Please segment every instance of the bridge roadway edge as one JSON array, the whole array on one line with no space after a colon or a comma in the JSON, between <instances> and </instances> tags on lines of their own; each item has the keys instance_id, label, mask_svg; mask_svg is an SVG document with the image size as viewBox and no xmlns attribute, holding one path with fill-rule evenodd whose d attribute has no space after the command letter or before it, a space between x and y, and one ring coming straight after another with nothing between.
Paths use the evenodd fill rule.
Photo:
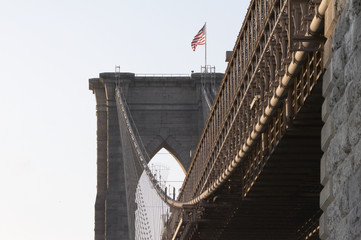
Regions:
<instances>
[{"instance_id":1,"label":"bridge roadway edge","mask_svg":"<svg viewBox=\"0 0 361 240\"><path fill-rule=\"evenodd\" d=\"M279 143L275 151L270 155L259 177L245 198L241 199L242 191L238 179L242 177L241 171L237 171L231 176L225 186L216 191L210 198L210 202L200 204L199 207L204 209L201 220L195 222L198 234L193 234L192 239L236 239L241 236L245 239L297 239L298 235L297 230L319 210L318 203L319 194L321 187L319 183L319 160L322 154L319 144L322 123L320 114L322 101L321 88L322 83L318 83L314 88L311 95L305 103L299 114L290 126L285 135ZM317 235L313 235L312 239L317 239Z\"/></svg>"},{"instance_id":2,"label":"bridge roadway edge","mask_svg":"<svg viewBox=\"0 0 361 240\"><path fill-rule=\"evenodd\" d=\"M361 239L361 172L360 167L361 163L360 118L361 106L360 92L361 61L360 57L361 41L360 0L328 0L328 7L325 18L325 36L327 40L325 44L323 53L325 73L323 83L323 95L325 99L322 106L322 119L325 123L322 129L319 147L324 153L318 160L320 164L320 182L324 187L320 194L319 205L324 212L319 219L319 234L321 239L348 239L357 240Z\"/></svg>"}]
</instances>

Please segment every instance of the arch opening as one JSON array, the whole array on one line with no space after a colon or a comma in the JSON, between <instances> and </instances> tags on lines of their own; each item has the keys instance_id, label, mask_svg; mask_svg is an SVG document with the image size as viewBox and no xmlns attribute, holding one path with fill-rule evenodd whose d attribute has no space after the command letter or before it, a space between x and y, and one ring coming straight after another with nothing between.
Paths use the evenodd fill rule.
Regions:
<instances>
[{"instance_id":1,"label":"arch opening","mask_svg":"<svg viewBox=\"0 0 361 240\"><path fill-rule=\"evenodd\" d=\"M143 172L138 182L136 193L136 199L137 209L135 213L135 239L151 239L160 240L163 232L164 226L170 215L170 208L160 199L145 173ZM148 165L155 177L159 182L162 188L166 190L168 197L176 199L185 177L185 172L184 168L178 159L165 148L163 147L153 156Z\"/></svg>"}]
</instances>

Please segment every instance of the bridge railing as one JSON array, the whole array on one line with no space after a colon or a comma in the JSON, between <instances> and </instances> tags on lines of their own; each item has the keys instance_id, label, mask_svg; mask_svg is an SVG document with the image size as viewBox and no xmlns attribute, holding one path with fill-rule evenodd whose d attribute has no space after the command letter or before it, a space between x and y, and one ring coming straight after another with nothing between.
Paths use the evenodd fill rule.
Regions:
<instances>
[{"instance_id":1,"label":"bridge railing","mask_svg":"<svg viewBox=\"0 0 361 240\"><path fill-rule=\"evenodd\" d=\"M294 104L290 101L298 101L290 96L281 103L277 100L284 96L284 77L291 78L290 67L298 66L296 61L304 61L304 45L302 41L296 42L295 34L302 35L304 40L310 41L308 26L314 15L316 5L305 1L299 1L292 3L286 0L253 0L248 10L246 17L234 48L232 56L227 68L217 96L195 153L189 170L183 185L178 200L185 202L193 199L224 180L224 174L228 172L236 159L249 150L254 134L264 130L265 121L274 123L273 129L265 133L260 134L256 137L261 139L259 145L264 155L277 140L276 136L271 138L265 134L282 134L286 127L284 123L296 110L291 109ZM313 71L315 76L322 72L320 61L320 54L311 56L313 65L308 67L308 75ZM273 121L269 116L270 112L280 118ZM308 85L308 91L312 86L305 79L302 85ZM301 14L294 14L295 9L301 9ZM280 109L275 113L275 101ZM300 58L296 53L298 49L302 53ZM317 49L307 45L309 51ZM290 32L291 27L295 33Z\"/></svg>"},{"instance_id":2,"label":"bridge railing","mask_svg":"<svg viewBox=\"0 0 361 240\"><path fill-rule=\"evenodd\" d=\"M135 74L135 77L153 78L158 77L186 77L188 78L192 75L188 74L155 74L157 73L153 74L145 74L139 73L141 74Z\"/></svg>"},{"instance_id":3,"label":"bridge railing","mask_svg":"<svg viewBox=\"0 0 361 240\"><path fill-rule=\"evenodd\" d=\"M302 94L309 92L315 82L310 82L310 77L317 80L321 71L320 56L316 53L308 54L309 61L313 64L308 64L302 74L306 73L307 77L300 75L301 83L295 82L294 91L289 91L287 98L284 90L290 85L291 79L306 57L305 48L309 51L316 51L315 45L305 44L301 41L311 41L316 39L309 38L308 24L314 13L316 5L308 5L308 1L296 1L292 6L291 1L283 0L253 0L250 7L234 48L233 53L214 104L199 143L179 197L177 201L172 200L165 197L163 190L158 186L146 164L146 152L142 147L141 141L135 131L136 127L132 126L131 117L122 98L119 88L117 88L117 105L121 118L127 126L141 165L146 172L158 193L166 202L174 207L182 207L186 205L193 205L211 194L224 181L250 150L252 146L258 151L252 153L254 158L260 158L274 146L286 128L285 122L298 110L298 98L297 91L303 86ZM298 44L294 44L290 28L297 21L296 33L304 36ZM290 14L300 8L301 14ZM243 188L248 186L249 180L245 179ZM312 22L319 22L318 16L313 18ZM270 128L265 127L269 122L273 123ZM247 168L243 175L249 175ZM251 175L250 179L255 179L256 175Z\"/></svg>"}]
</instances>

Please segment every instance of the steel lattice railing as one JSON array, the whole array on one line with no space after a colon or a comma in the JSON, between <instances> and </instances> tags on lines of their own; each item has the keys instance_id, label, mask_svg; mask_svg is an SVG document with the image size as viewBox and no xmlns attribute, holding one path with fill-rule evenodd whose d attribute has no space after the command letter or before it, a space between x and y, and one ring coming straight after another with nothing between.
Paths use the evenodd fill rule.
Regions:
<instances>
[{"instance_id":1,"label":"steel lattice railing","mask_svg":"<svg viewBox=\"0 0 361 240\"><path fill-rule=\"evenodd\" d=\"M224 183L235 169L242 163L241 171L242 175L241 183L243 196L245 197L257 179L265 163L264 158L272 152L287 129L287 122L295 116L314 86L322 75L322 37L316 35L322 27L322 20L327 4L324 0L319 5L311 4L307 1L273 0L253 0L250 6L236 43L222 82L184 182L181 191L177 200L168 198L157 182L147 165L149 158L138 134L125 100L121 93L121 88L117 86L116 95L119 119L126 128L140 164L146 173L158 194L165 202L174 208L173 214L169 221L167 232L177 232L182 223L182 214L188 208L207 198ZM176 212L175 208L183 210Z\"/></svg>"},{"instance_id":2,"label":"steel lattice railing","mask_svg":"<svg viewBox=\"0 0 361 240\"><path fill-rule=\"evenodd\" d=\"M298 110L300 98L295 99L300 84L310 91L322 72L321 55L317 51L321 45L320 38L311 36L320 29L325 3L321 4L316 15L314 14L317 4L309 5L308 1L298 1L294 3L285 0L271 1L256 0L252 2L234 48L233 53L218 94L203 133L181 191L180 200L190 203L198 202L217 188L229 175L241 160L255 153L249 153L252 146L257 146L258 154L264 154L270 151L284 131L286 119L292 117ZM291 87L291 80L297 78L297 83L290 93L285 89ZM305 68L302 72L308 74L308 79L296 75L301 68ZM293 14L298 11L302 11L302 20L299 14ZM309 61L309 65L305 67L303 65L304 61ZM273 127L266 127L272 121ZM245 185L246 191L251 186ZM308 42L297 41L301 39Z\"/></svg>"},{"instance_id":3,"label":"steel lattice railing","mask_svg":"<svg viewBox=\"0 0 361 240\"><path fill-rule=\"evenodd\" d=\"M126 124L142 167L147 174L158 193L169 205L179 208L188 205L194 205L207 197L224 182L241 161L260 155L259 159L272 149L285 131L287 119L294 116L310 90L322 73L321 54L317 51L320 46L320 38L313 36L320 30L325 8L325 1L321 2L319 7L315 4L310 5L307 1L298 1L292 4L286 0L253 0L250 6L233 51L232 56L191 164L177 201L167 198L147 166L148 159L140 138L136 133L136 129L119 87L116 89L118 112L123 113L119 115ZM260 171L260 163L252 163L244 169L244 193L245 195L258 175L254 172ZM300 10L302 14L294 14Z\"/></svg>"}]
</instances>

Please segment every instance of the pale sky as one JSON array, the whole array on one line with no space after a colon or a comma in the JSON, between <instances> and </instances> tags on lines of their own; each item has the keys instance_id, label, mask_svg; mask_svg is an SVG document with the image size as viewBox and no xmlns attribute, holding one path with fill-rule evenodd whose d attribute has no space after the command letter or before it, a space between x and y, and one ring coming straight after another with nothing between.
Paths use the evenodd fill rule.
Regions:
<instances>
[{"instance_id":1,"label":"pale sky","mask_svg":"<svg viewBox=\"0 0 361 240\"><path fill-rule=\"evenodd\" d=\"M196 73L204 63L204 46L198 46L196 52L192 51L190 43L196 33L207 21L207 48L208 64L215 66L218 72L224 72L226 65L224 61L226 50L232 50L246 11L250 1L222 0L187 0L177 1L155 0L151 1L141 0L90 0L86 1L74 0L0 0L0 70L1 80L0 103L0 239L13 240L88 240L94 238L94 207L96 188L96 123L94 95L88 89L88 79L97 77L100 72L113 72L115 65L120 65L120 71L142 74L189 74L193 69Z\"/></svg>"}]
</instances>

